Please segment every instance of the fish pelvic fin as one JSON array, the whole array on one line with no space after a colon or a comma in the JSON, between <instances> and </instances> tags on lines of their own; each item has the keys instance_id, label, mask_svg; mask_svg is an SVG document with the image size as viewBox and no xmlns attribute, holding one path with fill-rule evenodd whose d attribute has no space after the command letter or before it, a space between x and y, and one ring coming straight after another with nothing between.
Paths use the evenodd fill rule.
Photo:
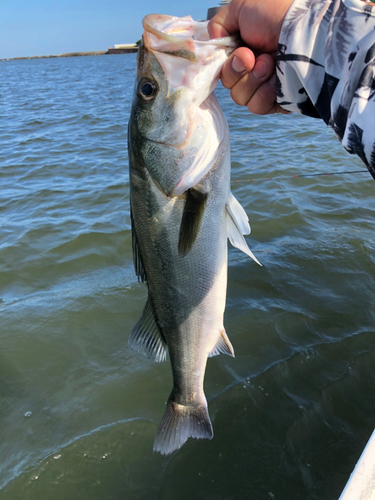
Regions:
<instances>
[{"instance_id":1,"label":"fish pelvic fin","mask_svg":"<svg viewBox=\"0 0 375 500\"><path fill-rule=\"evenodd\" d=\"M178 247L179 254L183 256L187 255L190 251L194 244L198 235L201 225L208 195L193 188L186 191L186 199L180 227Z\"/></svg>"},{"instance_id":2,"label":"fish pelvic fin","mask_svg":"<svg viewBox=\"0 0 375 500\"><path fill-rule=\"evenodd\" d=\"M141 315L131 333L129 340L129 346L135 351L143 355L147 358L157 362L162 362L166 360L167 351L167 347L155 318L152 306L149 299L148 299Z\"/></svg>"},{"instance_id":3,"label":"fish pelvic fin","mask_svg":"<svg viewBox=\"0 0 375 500\"><path fill-rule=\"evenodd\" d=\"M229 200L226 205L227 235L231 244L242 251L254 260L257 264L262 265L250 250L243 235L250 234L250 227L246 213L236 198L235 198L231 192Z\"/></svg>"},{"instance_id":4,"label":"fish pelvic fin","mask_svg":"<svg viewBox=\"0 0 375 500\"><path fill-rule=\"evenodd\" d=\"M230 356L235 357L234 350L232 345L228 337L224 328L220 331L220 335L218 340L213 350L209 353L208 357L211 357L219 355L221 353L226 354Z\"/></svg>"},{"instance_id":5,"label":"fish pelvic fin","mask_svg":"<svg viewBox=\"0 0 375 500\"><path fill-rule=\"evenodd\" d=\"M213 437L213 431L212 426L208 412L207 404L194 404L187 406L176 403L173 399L173 391L167 403L166 410L156 435L152 451L161 453L163 455L167 455L179 449L190 438L211 440Z\"/></svg>"}]
</instances>

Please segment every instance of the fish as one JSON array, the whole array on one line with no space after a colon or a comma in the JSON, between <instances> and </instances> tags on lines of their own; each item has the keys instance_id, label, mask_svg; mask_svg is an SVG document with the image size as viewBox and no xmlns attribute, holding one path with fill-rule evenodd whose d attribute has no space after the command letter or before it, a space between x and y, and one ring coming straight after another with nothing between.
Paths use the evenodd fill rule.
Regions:
<instances>
[{"instance_id":1,"label":"fish","mask_svg":"<svg viewBox=\"0 0 375 500\"><path fill-rule=\"evenodd\" d=\"M144 34L138 51L136 77L128 129L128 144L133 261L138 280L147 284L148 296L144 309L129 337L129 345L135 351L157 362L165 361L169 353L173 379L173 388L155 438L153 450L166 456L178 449L190 438L212 439L213 431L204 390L204 377L207 358L223 353L234 357L234 350L225 330L223 321L226 299L228 247L227 240L259 263L248 247L244 236L250 233L248 218L243 208L230 191L230 142L228 125L214 93L222 66L229 55L239 45L235 36L210 40L206 22L195 21L189 16L181 18L153 14L143 18Z\"/></svg>"}]
</instances>

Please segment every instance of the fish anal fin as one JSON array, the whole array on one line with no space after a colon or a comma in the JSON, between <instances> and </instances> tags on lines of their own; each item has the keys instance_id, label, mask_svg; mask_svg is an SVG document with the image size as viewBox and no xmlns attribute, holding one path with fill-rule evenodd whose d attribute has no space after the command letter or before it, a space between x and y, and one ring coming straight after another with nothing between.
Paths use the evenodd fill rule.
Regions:
<instances>
[{"instance_id":1,"label":"fish anal fin","mask_svg":"<svg viewBox=\"0 0 375 500\"><path fill-rule=\"evenodd\" d=\"M213 435L213 431L206 403L198 403L187 406L176 403L173 399L173 392L168 400L164 416L161 422L154 441L153 451L161 453L163 455L167 455L179 449L189 438L202 439L212 439Z\"/></svg>"},{"instance_id":2,"label":"fish anal fin","mask_svg":"<svg viewBox=\"0 0 375 500\"><path fill-rule=\"evenodd\" d=\"M207 193L203 193L193 188L186 190L186 198L185 205L182 217L179 235L178 250L180 255L184 256L188 254L192 248L195 242L199 232L203 218L205 208L208 194Z\"/></svg>"},{"instance_id":3,"label":"fish anal fin","mask_svg":"<svg viewBox=\"0 0 375 500\"><path fill-rule=\"evenodd\" d=\"M150 300L147 300L146 304L142 313L131 333L129 340L129 346L135 351L156 362L161 362L166 360L167 348L159 327L156 321Z\"/></svg>"},{"instance_id":4,"label":"fish anal fin","mask_svg":"<svg viewBox=\"0 0 375 500\"><path fill-rule=\"evenodd\" d=\"M132 212L132 208L130 208L131 226L132 243L133 259L134 266L136 275L137 275L138 281L146 282L146 276L138 243L133 216Z\"/></svg>"},{"instance_id":5,"label":"fish anal fin","mask_svg":"<svg viewBox=\"0 0 375 500\"><path fill-rule=\"evenodd\" d=\"M220 354L221 353L226 354L230 356L235 357L234 350L232 345L228 337L224 328L220 331L220 335L218 340L213 350L209 353L208 357L212 357Z\"/></svg>"}]
</instances>

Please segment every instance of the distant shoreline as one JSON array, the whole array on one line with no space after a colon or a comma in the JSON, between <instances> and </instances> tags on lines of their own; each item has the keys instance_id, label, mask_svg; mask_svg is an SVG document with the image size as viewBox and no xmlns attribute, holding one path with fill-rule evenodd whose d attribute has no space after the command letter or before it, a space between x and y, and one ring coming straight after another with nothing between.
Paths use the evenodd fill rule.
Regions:
<instances>
[{"instance_id":1,"label":"distant shoreline","mask_svg":"<svg viewBox=\"0 0 375 500\"><path fill-rule=\"evenodd\" d=\"M8 61L21 60L34 59L55 58L68 57L89 56L93 56L113 54L135 53L139 50L136 48L120 49L111 48L105 51L101 51L79 52L65 53L57 55L32 56L17 57L0 59L0 61Z\"/></svg>"}]
</instances>

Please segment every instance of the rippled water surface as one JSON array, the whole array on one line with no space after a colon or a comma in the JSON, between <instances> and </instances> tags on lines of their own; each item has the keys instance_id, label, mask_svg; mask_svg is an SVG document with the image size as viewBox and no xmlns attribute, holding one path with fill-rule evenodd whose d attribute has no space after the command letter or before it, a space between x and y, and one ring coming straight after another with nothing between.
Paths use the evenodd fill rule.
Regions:
<instances>
[{"instance_id":1,"label":"rippled water surface","mask_svg":"<svg viewBox=\"0 0 375 500\"><path fill-rule=\"evenodd\" d=\"M231 128L232 189L248 213L253 230L248 243L264 267L259 267L238 250L230 248L226 327L237 357L218 356L208 361L205 386L215 433L213 441L192 441L168 458L152 453L152 443L171 388L170 363L153 364L127 348L129 334L145 303L146 287L137 282L132 266L126 133L135 68L135 55L109 56L0 62L0 500L114 500L127 499L188 500L337 499L373 429L375 420L375 308L375 184L368 173L306 177L294 175L363 170L361 162L347 154L323 123L299 115L256 117L233 105L225 88L216 91Z\"/></svg>"}]
</instances>

